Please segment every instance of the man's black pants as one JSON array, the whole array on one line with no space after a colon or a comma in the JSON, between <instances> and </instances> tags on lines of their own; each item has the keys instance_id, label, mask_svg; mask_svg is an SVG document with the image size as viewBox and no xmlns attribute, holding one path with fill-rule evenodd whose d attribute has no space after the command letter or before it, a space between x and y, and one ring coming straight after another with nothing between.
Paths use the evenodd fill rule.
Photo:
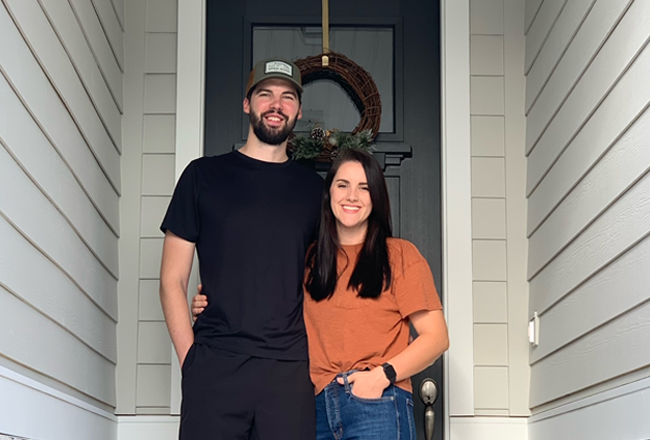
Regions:
<instances>
[{"instance_id":1,"label":"man's black pants","mask_svg":"<svg viewBox=\"0 0 650 440\"><path fill-rule=\"evenodd\" d=\"M309 377L308 361L289 361L261 358L220 351L201 344L194 344L188 353L183 368L180 440L315 440L315 406L314 389Z\"/></svg>"}]
</instances>

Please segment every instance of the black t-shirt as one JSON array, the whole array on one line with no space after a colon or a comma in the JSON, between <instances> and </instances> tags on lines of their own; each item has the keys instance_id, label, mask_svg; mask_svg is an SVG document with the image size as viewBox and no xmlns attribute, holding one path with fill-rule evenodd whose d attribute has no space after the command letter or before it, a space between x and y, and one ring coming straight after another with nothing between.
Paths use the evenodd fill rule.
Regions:
<instances>
[{"instance_id":1,"label":"black t-shirt","mask_svg":"<svg viewBox=\"0 0 650 440\"><path fill-rule=\"evenodd\" d=\"M307 344L302 312L302 284L306 249L314 238L319 217L323 182L317 174L291 161L280 163L262 162L236 151L224 155L197 159L190 163L180 178L161 228L196 244L203 292L208 298L209 305L194 324L195 341L228 351L261 357L291 360L307 360Z\"/></svg>"}]
</instances>

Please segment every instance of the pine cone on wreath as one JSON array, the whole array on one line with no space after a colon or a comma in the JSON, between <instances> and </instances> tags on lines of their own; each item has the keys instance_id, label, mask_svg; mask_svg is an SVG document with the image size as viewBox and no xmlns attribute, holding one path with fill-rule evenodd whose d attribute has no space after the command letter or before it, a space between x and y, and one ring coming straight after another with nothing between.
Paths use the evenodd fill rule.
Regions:
<instances>
[{"instance_id":1,"label":"pine cone on wreath","mask_svg":"<svg viewBox=\"0 0 650 440\"><path fill-rule=\"evenodd\" d=\"M312 129L310 133L310 137L315 140L322 141L326 138L325 137L326 133L324 129L318 126L317 126Z\"/></svg>"}]
</instances>

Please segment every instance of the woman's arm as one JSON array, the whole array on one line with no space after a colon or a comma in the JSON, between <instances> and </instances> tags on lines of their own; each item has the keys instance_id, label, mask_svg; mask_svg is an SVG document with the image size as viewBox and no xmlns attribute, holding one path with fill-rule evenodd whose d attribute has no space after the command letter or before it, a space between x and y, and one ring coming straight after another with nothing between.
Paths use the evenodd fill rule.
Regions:
<instances>
[{"instance_id":1,"label":"woman's arm","mask_svg":"<svg viewBox=\"0 0 650 440\"><path fill-rule=\"evenodd\" d=\"M406 379L422 371L429 366L443 353L449 348L449 342L447 328L442 310L433 311L418 311L408 316L418 334L417 338L405 349L397 355L387 361L392 365L397 374L397 382ZM380 398L383 391L390 383L385 374L382 367L378 366L370 371L354 373L348 377L349 383L354 383L354 394L359 397L366 398Z\"/></svg>"}]
</instances>

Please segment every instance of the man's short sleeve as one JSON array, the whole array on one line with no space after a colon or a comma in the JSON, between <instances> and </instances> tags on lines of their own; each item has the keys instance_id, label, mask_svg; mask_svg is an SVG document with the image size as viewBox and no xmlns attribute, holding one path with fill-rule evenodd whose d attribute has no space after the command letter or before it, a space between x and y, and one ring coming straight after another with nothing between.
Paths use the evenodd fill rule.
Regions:
<instances>
[{"instance_id":1,"label":"man's short sleeve","mask_svg":"<svg viewBox=\"0 0 650 440\"><path fill-rule=\"evenodd\" d=\"M164 234L168 230L183 239L191 242L196 243L199 233L198 200L198 194L196 170L196 161L193 161L186 167L177 183L169 206L160 228Z\"/></svg>"}]
</instances>

